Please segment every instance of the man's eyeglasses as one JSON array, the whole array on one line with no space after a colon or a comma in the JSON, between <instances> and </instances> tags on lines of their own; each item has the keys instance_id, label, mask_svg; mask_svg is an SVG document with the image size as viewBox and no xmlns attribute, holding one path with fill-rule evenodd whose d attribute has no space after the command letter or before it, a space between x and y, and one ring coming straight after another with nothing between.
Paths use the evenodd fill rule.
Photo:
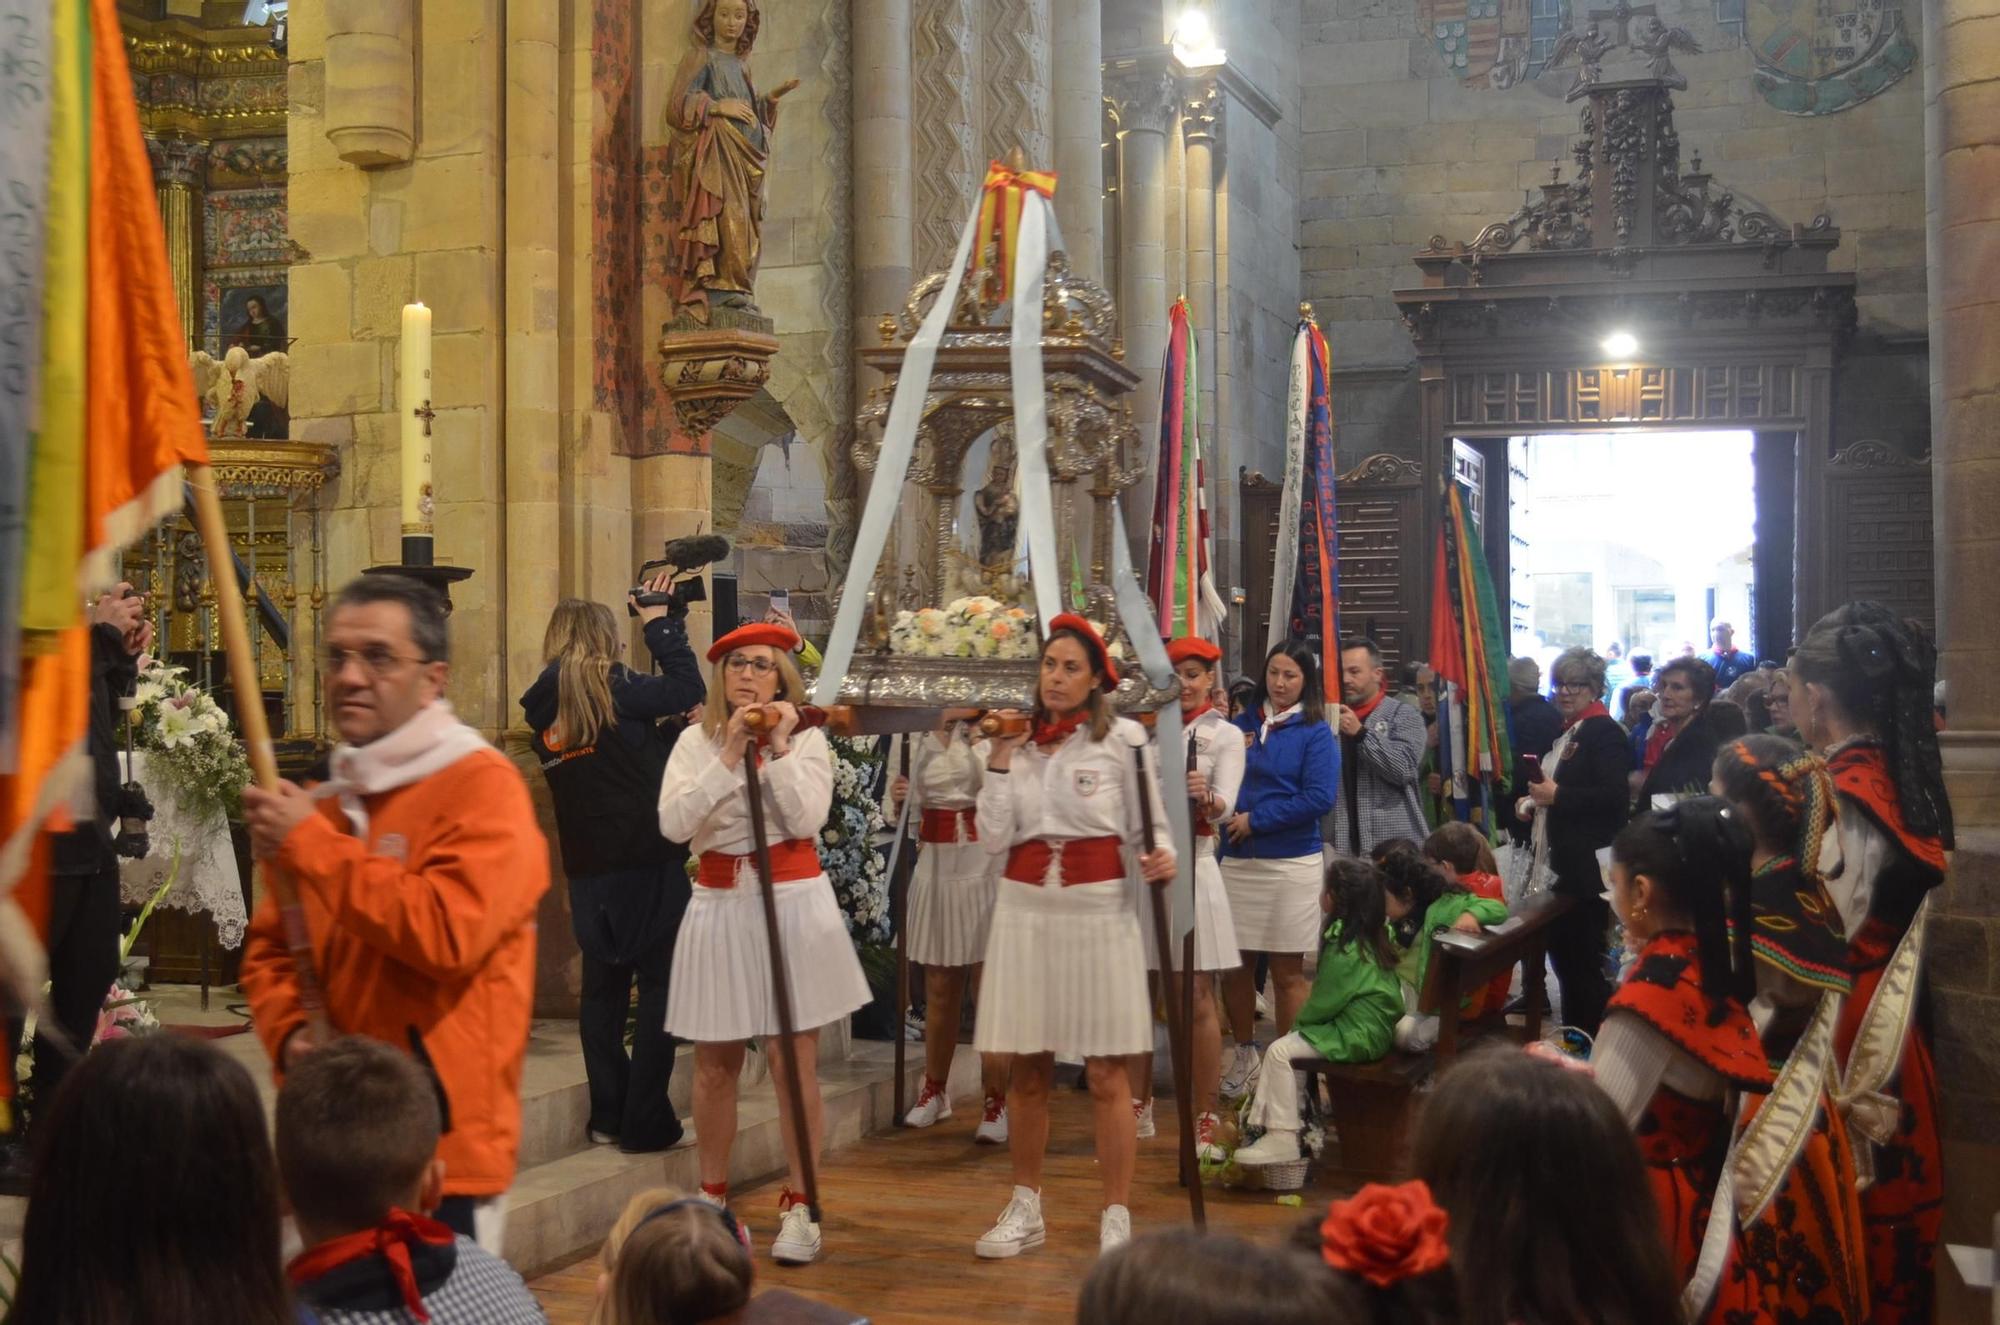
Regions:
<instances>
[{"instance_id":1,"label":"man's eyeglasses","mask_svg":"<svg viewBox=\"0 0 2000 1325\"><path fill-rule=\"evenodd\" d=\"M430 660L419 657L411 657L397 654L385 646L373 645L359 650L350 650L334 646L324 646L320 652L320 660L324 673L331 677L342 672L350 661L358 661L369 674L377 678L386 677L396 670L399 665L409 663L421 664Z\"/></svg>"},{"instance_id":2,"label":"man's eyeglasses","mask_svg":"<svg viewBox=\"0 0 2000 1325\"><path fill-rule=\"evenodd\" d=\"M765 677L777 670L777 663L768 657L754 657L731 653L725 660L724 665L728 671L739 673L747 672L755 677Z\"/></svg>"},{"instance_id":3,"label":"man's eyeglasses","mask_svg":"<svg viewBox=\"0 0 2000 1325\"><path fill-rule=\"evenodd\" d=\"M1597 688L1587 681L1557 681L1555 687L1558 692L1587 693L1593 692Z\"/></svg>"}]
</instances>

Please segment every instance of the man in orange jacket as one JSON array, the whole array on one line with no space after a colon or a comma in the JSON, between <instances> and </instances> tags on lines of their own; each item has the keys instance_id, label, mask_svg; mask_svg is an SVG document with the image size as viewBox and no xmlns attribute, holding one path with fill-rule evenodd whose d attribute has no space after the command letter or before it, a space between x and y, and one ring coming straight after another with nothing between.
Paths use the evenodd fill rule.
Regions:
<instances>
[{"instance_id":1,"label":"man in orange jacket","mask_svg":"<svg viewBox=\"0 0 2000 1325\"><path fill-rule=\"evenodd\" d=\"M375 574L353 581L335 597L321 647L331 714L342 743L331 753L331 778L309 791L286 781L273 791L245 789L244 811L255 855L295 878L333 1031L366 1035L428 1056L442 1085L448 1119L438 1152L446 1167L439 1219L498 1255L504 1195L514 1179L521 1128L520 1088L534 991L537 904L549 885L548 853L522 778L513 764L455 716L443 696L449 672L445 608L439 595L412 578ZM251 922L241 970L254 1024L279 1073L315 1048L277 906L267 891Z\"/></svg>"}]
</instances>

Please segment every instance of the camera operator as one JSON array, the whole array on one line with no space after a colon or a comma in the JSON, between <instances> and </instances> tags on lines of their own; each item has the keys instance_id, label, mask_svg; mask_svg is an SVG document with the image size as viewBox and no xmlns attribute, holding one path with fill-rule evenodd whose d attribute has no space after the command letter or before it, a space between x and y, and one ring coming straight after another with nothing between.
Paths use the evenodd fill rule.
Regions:
<instances>
[{"instance_id":1,"label":"camera operator","mask_svg":"<svg viewBox=\"0 0 2000 1325\"><path fill-rule=\"evenodd\" d=\"M704 702L705 685L685 632L687 585L676 591L667 572L643 581L640 590L666 601L649 606L629 597L659 675L640 674L619 663L623 632L608 606L573 598L558 603L544 638L545 669L520 700L554 801L560 847L583 972L579 1028L589 1087L591 1140L635 1154L662 1151L679 1143L684 1131L667 1096L675 1044L664 1028L671 957L690 894L686 847L661 836L657 801L667 759L686 713ZM623 1035L635 977L638 985L637 1023L628 1060Z\"/></svg>"},{"instance_id":2,"label":"camera operator","mask_svg":"<svg viewBox=\"0 0 2000 1325\"><path fill-rule=\"evenodd\" d=\"M65 1073L90 1045L107 990L117 974L121 908L118 853L113 833L122 814L151 817L142 796L129 796L119 760L120 738L126 719L118 701L130 694L137 675L136 659L151 643L152 629L146 615L146 600L122 582L89 607L91 676L88 751L92 766L94 813L54 840L47 946L50 993L43 1026L52 1020L57 1037L37 1027L30 1090L36 1112L45 1111Z\"/></svg>"}]
</instances>

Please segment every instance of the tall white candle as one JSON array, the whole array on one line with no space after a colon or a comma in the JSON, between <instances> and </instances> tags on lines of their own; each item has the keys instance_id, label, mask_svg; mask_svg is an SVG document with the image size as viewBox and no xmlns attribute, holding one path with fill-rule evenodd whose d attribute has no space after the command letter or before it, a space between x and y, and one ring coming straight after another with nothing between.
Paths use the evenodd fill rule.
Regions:
<instances>
[{"instance_id":1,"label":"tall white candle","mask_svg":"<svg viewBox=\"0 0 2000 1325\"><path fill-rule=\"evenodd\" d=\"M400 418L401 460L401 522L404 535L429 535L433 528L432 453L428 419L432 372L431 311L420 302L406 305L402 313L398 402Z\"/></svg>"}]
</instances>

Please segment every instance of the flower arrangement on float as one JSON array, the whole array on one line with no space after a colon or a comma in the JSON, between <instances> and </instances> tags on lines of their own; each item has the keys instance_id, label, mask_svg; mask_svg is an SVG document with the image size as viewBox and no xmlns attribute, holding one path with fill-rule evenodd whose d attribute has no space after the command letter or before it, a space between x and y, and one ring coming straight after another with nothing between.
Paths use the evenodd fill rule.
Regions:
<instances>
[{"instance_id":1,"label":"flower arrangement on float","mask_svg":"<svg viewBox=\"0 0 2000 1325\"><path fill-rule=\"evenodd\" d=\"M834 794L832 810L820 834L819 849L823 866L831 880L852 940L860 952L890 939L889 883L885 861L876 841L886 825L880 804L871 791L883 758L872 738L856 739L835 736L830 739L834 760Z\"/></svg>"},{"instance_id":2,"label":"flower arrangement on float","mask_svg":"<svg viewBox=\"0 0 2000 1325\"><path fill-rule=\"evenodd\" d=\"M187 680L186 669L143 658L134 694L133 743L137 749L160 756L147 770L148 779L196 822L239 816L242 790L250 778L249 764L229 717L208 692Z\"/></svg>"}]
</instances>

